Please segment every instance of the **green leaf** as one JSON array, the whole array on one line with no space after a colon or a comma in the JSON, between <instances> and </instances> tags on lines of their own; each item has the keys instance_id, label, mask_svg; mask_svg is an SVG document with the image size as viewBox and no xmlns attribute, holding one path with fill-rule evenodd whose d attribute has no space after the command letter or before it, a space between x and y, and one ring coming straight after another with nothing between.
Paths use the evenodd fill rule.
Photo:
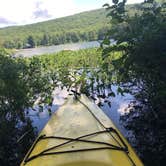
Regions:
<instances>
[{"instance_id":1,"label":"green leaf","mask_svg":"<svg viewBox=\"0 0 166 166\"><path fill-rule=\"evenodd\" d=\"M115 4L118 4L119 0L113 0L111 1Z\"/></svg>"},{"instance_id":2,"label":"green leaf","mask_svg":"<svg viewBox=\"0 0 166 166\"><path fill-rule=\"evenodd\" d=\"M111 6L107 3L106 2L103 6L103 7L107 7L106 8Z\"/></svg>"},{"instance_id":3,"label":"green leaf","mask_svg":"<svg viewBox=\"0 0 166 166\"><path fill-rule=\"evenodd\" d=\"M107 95L110 96L115 97L116 96L114 92L111 92Z\"/></svg>"},{"instance_id":4,"label":"green leaf","mask_svg":"<svg viewBox=\"0 0 166 166\"><path fill-rule=\"evenodd\" d=\"M123 97L123 89L119 87L118 86L117 92L121 94Z\"/></svg>"},{"instance_id":5,"label":"green leaf","mask_svg":"<svg viewBox=\"0 0 166 166\"><path fill-rule=\"evenodd\" d=\"M104 39L102 43L106 45L110 45L110 40L108 39Z\"/></svg>"}]
</instances>

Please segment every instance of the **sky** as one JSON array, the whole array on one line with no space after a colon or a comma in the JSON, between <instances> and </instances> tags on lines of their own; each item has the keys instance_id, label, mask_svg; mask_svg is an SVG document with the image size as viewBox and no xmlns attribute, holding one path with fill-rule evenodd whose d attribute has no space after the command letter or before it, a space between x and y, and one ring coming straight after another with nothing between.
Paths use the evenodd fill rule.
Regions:
<instances>
[{"instance_id":1,"label":"sky","mask_svg":"<svg viewBox=\"0 0 166 166\"><path fill-rule=\"evenodd\" d=\"M22 25L34 23L48 20L66 16L85 11L95 9L101 8L103 4L107 3L111 4L112 0L0 0L0 27L3 27L15 25ZM138 3L144 1L142 0L128 0L128 3Z\"/></svg>"}]
</instances>

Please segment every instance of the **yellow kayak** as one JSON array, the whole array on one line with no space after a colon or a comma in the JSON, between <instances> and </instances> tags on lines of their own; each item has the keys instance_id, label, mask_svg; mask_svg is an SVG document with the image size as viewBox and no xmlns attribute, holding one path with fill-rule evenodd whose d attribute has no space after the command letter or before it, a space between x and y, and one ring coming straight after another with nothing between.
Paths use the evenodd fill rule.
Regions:
<instances>
[{"instance_id":1,"label":"yellow kayak","mask_svg":"<svg viewBox=\"0 0 166 166\"><path fill-rule=\"evenodd\" d=\"M84 95L81 95L77 98L70 96L63 106L60 107L58 111L54 113L49 121L41 132L29 151L21 164L21 166L83 166L144 166L132 148L127 141L121 134L112 122L97 105Z\"/></svg>"}]
</instances>

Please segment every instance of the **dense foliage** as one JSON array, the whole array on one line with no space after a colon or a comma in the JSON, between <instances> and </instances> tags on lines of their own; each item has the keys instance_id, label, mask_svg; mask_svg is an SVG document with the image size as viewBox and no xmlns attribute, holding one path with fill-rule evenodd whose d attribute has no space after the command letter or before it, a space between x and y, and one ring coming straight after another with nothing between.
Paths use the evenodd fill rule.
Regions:
<instances>
[{"instance_id":1,"label":"dense foliage","mask_svg":"<svg viewBox=\"0 0 166 166\"><path fill-rule=\"evenodd\" d=\"M72 51L68 50L57 53L45 55L43 55L36 57L44 67L44 71L48 71L46 72L49 73L50 79L53 84L52 86L55 87L57 86L66 87L69 89L73 87L78 87L81 83L81 92L85 93L90 96L90 89L94 89L94 84L96 77L101 77L97 79L100 80L103 75L101 71L102 59L101 54L101 50L96 48L93 49L85 49L76 51ZM28 62L30 60L31 62L31 58L28 58ZM89 83L92 81L93 79L93 83ZM100 87L95 87L98 88Z\"/></svg>"},{"instance_id":2,"label":"dense foliage","mask_svg":"<svg viewBox=\"0 0 166 166\"><path fill-rule=\"evenodd\" d=\"M105 32L107 31L110 26L108 23L108 19L106 17L106 13L103 9L100 9L96 10L85 12L71 16L66 17L39 23L28 25L3 28L0 29L0 45L5 47L8 48L25 48L38 46L43 45L45 46L50 45L54 45L72 42L85 41L101 40L104 36Z\"/></svg>"},{"instance_id":3,"label":"dense foliage","mask_svg":"<svg viewBox=\"0 0 166 166\"><path fill-rule=\"evenodd\" d=\"M145 2L138 6L141 13L137 13L133 16L126 14L125 7L126 0L121 1L117 0L113 0L114 5L112 6L105 4L106 9L109 11L109 15L114 22L115 23L103 42L103 58L106 62L110 52L122 51L122 57L111 62L117 75L117 83L122 84L126 87L132 89L137 98L141 102L142 106L135 106L135 112L131 112L124 117L129 119L126 127L134 132L136 139L135 147L140 153L142 158L146 165L152 166L159 166L165 163L166 155L166 142L165 144L166 134L165 130L166 122L166 111L165 113L166 103L166 65L166 3L162 2L161 3L154 0L146 0ZM113 46L109 46L109 38L113 38L116 40L117 44ZM150 157L153 156L153 159Z\"/></svg>"},{"instance_id":4,"label":"dense foliage","mask_svg":"<svg viewBox=\"0 0 166 166\"><path fill-rule=\"evenodd\" d=\"M43 71L41 65L38 60L34 58L28 62L22 59L15 59L10 57L10 52L0 48L0 165L7 166L19 165L19 163L22 159L27 151L34 140L35 131L33 127L32 129L30 118L26 118L24 108L32 107L37 98L42 95L44 96L48 96L49 90L49 85L47 77ZM19 139L26 133L27 133L25 138Z\"/></svg>"}]
</instances>

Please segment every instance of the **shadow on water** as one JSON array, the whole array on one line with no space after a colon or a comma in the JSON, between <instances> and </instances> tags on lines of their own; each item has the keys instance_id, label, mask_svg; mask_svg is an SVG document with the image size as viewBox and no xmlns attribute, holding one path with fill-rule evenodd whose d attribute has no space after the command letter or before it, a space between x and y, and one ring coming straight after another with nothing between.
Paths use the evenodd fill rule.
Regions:
<instances>
[{"instance_id":1,"label":"shadow on water","mask_svg":"<svg viewBox=\"0 0 166 166\"><path fill-rule=\"evenodd\" d=\"M0 122L0 165L3 166L18 166L25 155L34 141L35 138L37 133L36 132L34 127L32 126L31 121L29 118L25 118L23 123L22 121L21 123L8 118L9 119L2 119L1 117ZM25 134L25 138L24 136Z\"/></svg>"}]
</instances>

